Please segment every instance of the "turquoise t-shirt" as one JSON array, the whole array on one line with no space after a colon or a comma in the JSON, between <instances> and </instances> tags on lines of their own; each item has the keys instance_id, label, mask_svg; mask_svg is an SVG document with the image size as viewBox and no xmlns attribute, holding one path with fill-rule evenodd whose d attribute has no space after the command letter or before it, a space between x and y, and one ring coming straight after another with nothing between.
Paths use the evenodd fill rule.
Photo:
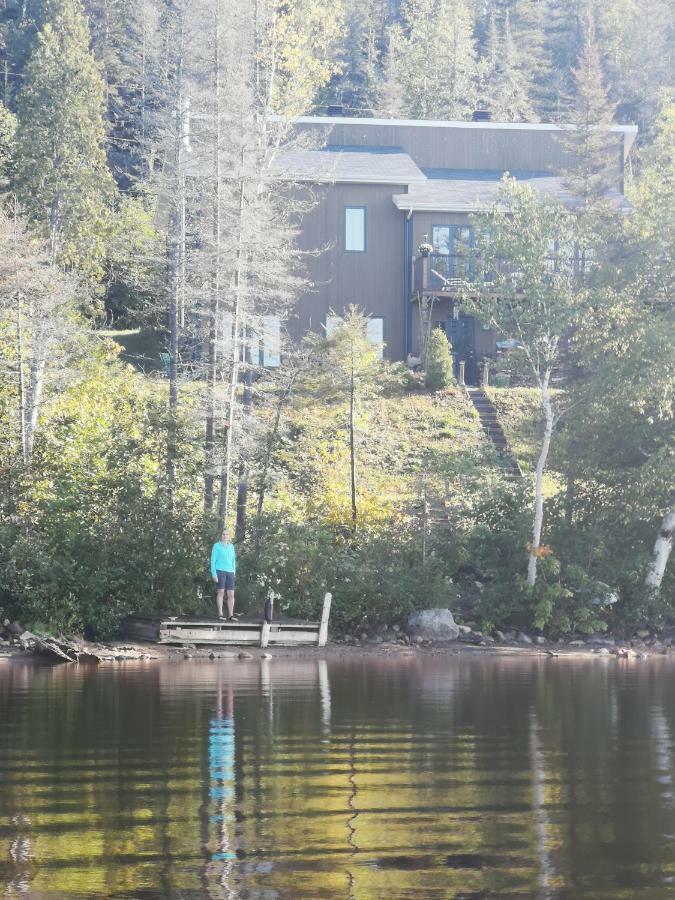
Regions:
<instances>
[{"instance_id":1,"label":"turquoise t-shirt","mask_svg":"<svg viewBox=\"0 0 675 900\"><path fill-rule=\"evenodd\" d=\"M211 556L211 575L214 580L217 576L216 573L218 570L222 571L236 573L236 559L234 547L232 543L224 544L220 540L213 545Z\"/></svg>"}]
</instances>

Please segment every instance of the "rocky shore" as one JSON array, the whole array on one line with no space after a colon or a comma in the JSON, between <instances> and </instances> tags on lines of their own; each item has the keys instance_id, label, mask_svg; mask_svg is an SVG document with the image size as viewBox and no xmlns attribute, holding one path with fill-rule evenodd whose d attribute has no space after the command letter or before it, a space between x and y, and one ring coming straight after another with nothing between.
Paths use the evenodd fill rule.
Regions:
<instances>
[{"instance_id":1,"label":"rocky shore","mask_svg":"<svg viewBox=\"0 0 675 900\"><path fill-rule=\"evenodd\" d=\"M641 630L628 640L602 635L549 641L542 637L514 631L499 631L486 635L469 625L460 626L461 631L455 639L434 639L406 631L399 625L379 625L372 629L332 638L325 648L308 646L294 647L273 647L267 650L256 647L224 648L186 644L178 646L123 640L115 642L92 642L70 638L71 642L79 647L81 653L80 664L88 664L159 660L212 659L243 659L283 657L311 657L334 658L367 656L371 657L485 655L560 657L600 657L638 660L653 657L675 657L672 635L657 634ZM46 658L37 649L14 642L0 641L0 660L33 658L37 660Z\"/></svg>"}]
</instances>

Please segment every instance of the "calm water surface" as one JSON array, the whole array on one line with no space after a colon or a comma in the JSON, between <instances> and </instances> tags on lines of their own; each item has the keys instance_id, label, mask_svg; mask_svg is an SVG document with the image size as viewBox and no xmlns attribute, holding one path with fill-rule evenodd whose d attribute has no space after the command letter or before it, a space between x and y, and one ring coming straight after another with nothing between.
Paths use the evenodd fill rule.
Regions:
<instances>
[{"instance_id":1,"label":"calm water surface","mask_svg":"<svg viewBox=\"0 0 675 900\"><path fill-rule=\"evenodd\" d=\"M631 662L410 657L405 659L148 662L97 667L43 666L22 662L0 662L0 896L146 898L661 898L675 895L675 666L666 660Z\"/></svg>"}]
</instances>

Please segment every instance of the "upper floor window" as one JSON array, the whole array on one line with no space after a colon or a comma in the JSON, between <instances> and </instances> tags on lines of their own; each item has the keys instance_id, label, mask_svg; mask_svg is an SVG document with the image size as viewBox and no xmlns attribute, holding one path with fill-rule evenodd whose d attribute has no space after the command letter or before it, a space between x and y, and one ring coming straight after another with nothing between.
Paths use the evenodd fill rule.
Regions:
<instances>
[{"instance_id":1,"label":"upper floor window","mask_svg":"<svg viewBox=\"0 0 675 900\"><path fill-rule=\"evenodd\" d=\"M366 208L347 206L344 211L344 250L350 252L365 252L366 248Z\"/></svg>"},{"instance_id":2,"label":"upper floor window","mask_svg":"<svg viewBox=\"0 0 675 900\"><path fill-rule=\"evenodd\" d=\"M432 244L434 248L434 253L446 257L448 260L435 260L435 266L445 278L468 278L471 274L471 253L473 245L473 229L467 225L434 225L432 229Z\"/></svg>"}]
</instances>

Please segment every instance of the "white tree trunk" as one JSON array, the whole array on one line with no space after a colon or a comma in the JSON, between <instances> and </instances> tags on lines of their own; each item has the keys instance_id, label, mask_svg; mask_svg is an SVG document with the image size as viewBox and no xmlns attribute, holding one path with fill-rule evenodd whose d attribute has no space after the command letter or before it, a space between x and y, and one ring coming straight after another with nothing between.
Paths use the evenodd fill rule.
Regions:
<instances>
[{"instance_id":1,"label":"white tree trunk","mask_svg":"<svg viewBox=\"0 0 675 900\"><path fill-rule=\"evenodd\" d=\"M654 547L654 557L649 571L645 580L645 586L659 592L668 561L672 550L675 527L675 505L665 515L657 538Z\"/></svg>"},{"instance_id":2,"label":"white tree trunk","mask_svg":"<svg viewBox=\"0 0 675 900\"><path fill-rule=\"evenodd\" d=\"M541 543L541 536L543 524L543 477L554 427L554 413L549 390L549 386L551 371L547 369L540 383L542 405L545 413L545 427L543 440L536 468L535 489L535 507L531 545L529 554L527 580L528 586L534 586L537 576L538 551Z\"/></svg>"}]
</instances>

